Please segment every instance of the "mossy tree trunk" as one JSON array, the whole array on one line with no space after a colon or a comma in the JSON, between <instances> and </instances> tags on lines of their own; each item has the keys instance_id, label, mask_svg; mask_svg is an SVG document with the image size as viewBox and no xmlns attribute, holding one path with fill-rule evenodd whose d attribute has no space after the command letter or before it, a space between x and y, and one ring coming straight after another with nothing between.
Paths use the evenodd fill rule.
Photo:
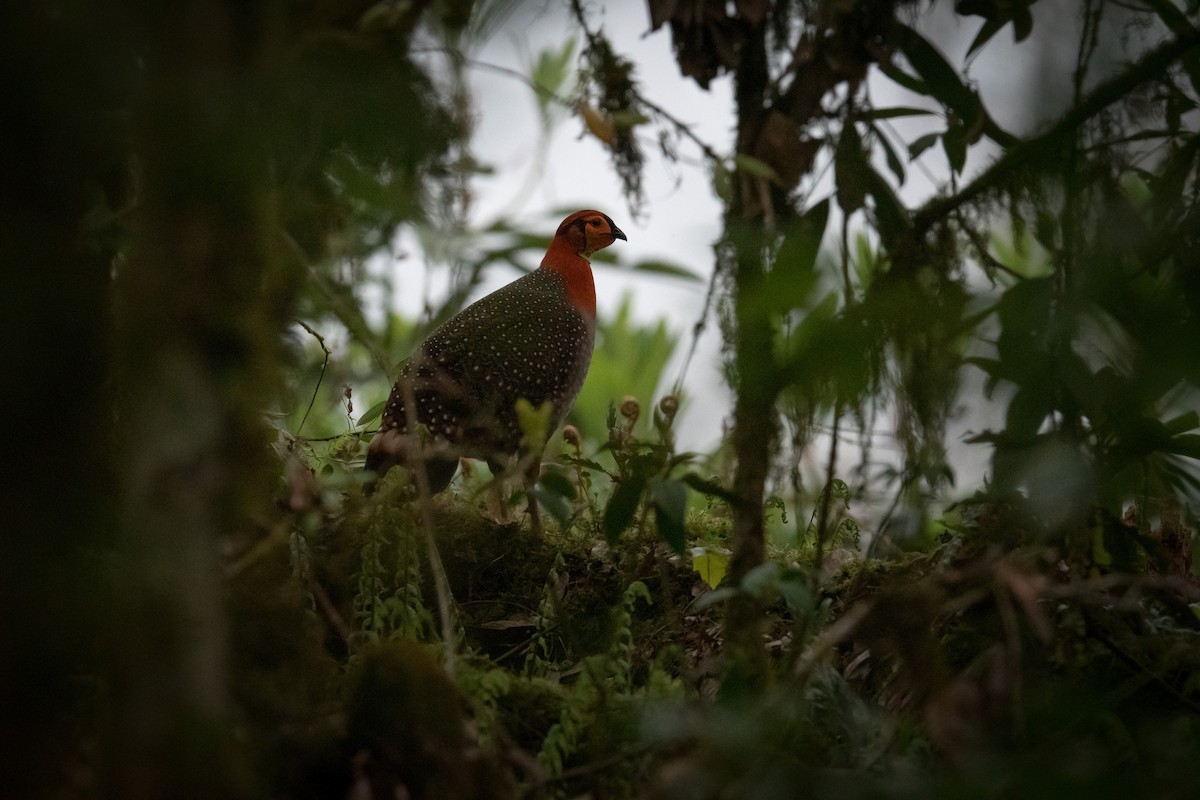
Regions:
<instances>
[{"instance_id":1,"label":"mossy tree trunk","mask_svg":"<svg viewBox=\"0 0 1200 800\"><path fill-rule=\"evenodd\" d=\"M771 221L779 216L776 208L762 206L758 178L739 172L734 175L734 189L725 213L725 241L733 263L726 265L732 274L736 325L734 345L736 380L736 397L732 443L737 458L733 488L740 501L733 510L733 548L728 579L735 586L765 558L764 504L771 446L777 434L775 405L778 370L774 368L772 323L761 302ZM765 95L769 82L764 24L748 24L735 77L737 114L737 153L751 153L763 123ZM731 601L726 626L729 653L741 679L755 685L767 677L765 652L761 640L762 601L747 594L739 594Z\"/></svg>"},{"instance_id":2,"label":"mossy tree trunk","mask_svg":"<svg viewBox=\"0 0 1200 800\"><path fill-rule=\"evenodd\" d=\"M37 797L71 779L65 766L76 754L79 709L90 704L96 688L86 676L95 652L95 634L106 605L94 551L107 545L115 530L115 507L112 496L112 413L106 376L110 251L94 245L92 211L119 178L122 155L109 125L112 82L120 77L103 56L121 35L95 13L71 13L51 4L7 3L0 10L0 81L5 87L4 121L0 125L0 265L0 320L4 386L0 399L5 428L0 484L0 732L4 750L4 794L14 797Z\"/></svg>"},{"instance_id":3,"label":"mossy tree trunk","mask_svg":"<svg viewBox=\"0 0 1200 800\"><path fill-rule=\"evenodd\" d=\"M268 160L253 119L250 95L270 41L274 4L192 0L183 4L140 3L131 9L145 63L144 80L133 96L133 130L138 186L134 247L117 271L118 302L119 454L122 463L120 560L116 570L118 615L109 673L112 683L111 784L121 797L248 795L231 734L227 681L227 641L218 553L235 539L246 522L248 501L264 508L269 486L266 438L259 411L274 387L281 320L270 315L277 268L270 239L278 230L268 186Z\"/></svg>"}]
</instances>

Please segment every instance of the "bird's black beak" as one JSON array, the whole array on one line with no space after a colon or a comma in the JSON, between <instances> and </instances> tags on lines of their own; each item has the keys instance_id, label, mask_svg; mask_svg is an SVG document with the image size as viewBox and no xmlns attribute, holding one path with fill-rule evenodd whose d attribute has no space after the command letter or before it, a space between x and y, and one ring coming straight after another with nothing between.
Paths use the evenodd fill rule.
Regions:
<instances>
[{"instance_id":1,"label":"bird's black beak","mask_svg":"<svg viewBox=\"0 0 1200 800\"><path fill-rule=\"evenodd\" d=\"M626 236L617 226L610 224L611 232L615 239L619 239L623 240L628 241Z\"/></svg>"}]
</instances>

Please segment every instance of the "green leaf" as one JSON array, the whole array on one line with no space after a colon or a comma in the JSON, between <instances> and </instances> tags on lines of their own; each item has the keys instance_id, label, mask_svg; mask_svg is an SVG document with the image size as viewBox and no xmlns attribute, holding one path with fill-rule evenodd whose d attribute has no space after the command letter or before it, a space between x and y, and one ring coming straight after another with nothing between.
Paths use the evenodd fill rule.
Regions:
<instances>
[{"instance_id":1,"label":"green leaf","mask_svg":"<svg viewBox=\"0 0 1200 800\"><path fill-rule=\"evenodd\" d=\"M863 118L869 120L881 120L902 117L931 115L935 113L930 110L916 107L899 107L894 107L879 109L871 109L864 114Z\"/></svg>"},{"instance_id":2,"label":"green leaf","mask_svg":"<svg viewBox=\"0 0 1200 800\"><path fill-rule=\"evenodd\" d=\"M1194 411L1189 411L1184 413L1163 422L1165 428L1169 434L1174 435L1182 433L1200 427L1200 414Z\"/></svg>"},{"instance_id":3,"label":"green leaf","mask_svg":"<svg viewBox=\"0 0 1200 800\"><path fill-rule=\"evenodd\" d=\"M815 267L821 243L827 227L829 212L829 200L825 199L811 207L800 219L786 230L777 255L773 271L791 279L812 271Z\"/></svg>"},{"instance_id":4,"label":"green leaf","mask_svg":"<svg viewBox=\"0 0 1200 800\"><path fill-rule=\"evenodd\" d=\"M692 548L692 564L693 568L707 585L714 589L718 587L726 574L730 553L710 551L705 548Z\"/></svg>"},{"instance_id":5,"label":"green leaf","mask_svg":"<svg viewBox=\"0 0 1200 800\"><path fill-rule=\"evenodd\" d=\"M920 78L911 75L897 67L894 63L879 63L879 69L891 80L906 89L920 95L929 96L930 92L927 86Z\"/></svg>"},{"instance_id":6,"label":"green leaf","mask_svg":"<svg viewBox=\"0 0 1200 800\"><path fill-rule=\"evenodd\" d=\"M904 166L890 141L877 126L871 125L871 129L874 133L877 140L883 148L888 166L897 179L899 185L903 185L905 181L905 171Z\"/></svg>"},{"instance_id":7,"label":"green leaf","mask_svg":"<svg viewBox=\"0 0 1200 800\"><path fill-rule=\"evenodd\" d=\"M1012 397L1006 412L1005 433L1021 442L1033 439L1047 416L1053 412L1052 387L1032 386L1022 386Z\"/></svg>"},{"instance_id":8,"label":"green leaf","mask_svg":"<svg viewBox=\"0 0 1200 800\"><path fill-rule=\"evenodd\" d=\"M797 570L789 569L780 572L777 576L776 588L791 613L797 617L807 614L812 611L815 605L813 596L808 587L806 576Z\"/></svg>"},{"instance_id":9,"label":"green leaf","mask_svg":"<svg viewBox=\"0 0 1200 800\"><path fill-rule=\"evenodd\" d=\"M919 137L909 144L908 147L910 161L917 159L922 154L937 142L942 135L941 133L931 133Z\"/></svg>"},{"instance_id":10,"label":"green leaf","mask_svg":"<svg viewBox=\"0 0 1200 800\"><path fill-rule=\"evenodd\" d=\"M687 493L685 485L680 481L672 479L657 481L652 490L652 495L659 535L678 553L682 554L686 543L686 530L684 524L686 508Z\"/></svg>"},{"instance_id":11,"label":"green leaf","mask_svg":"<svg viewBox=\"0 0 1200 800\"><path fill-rule=\"evenodd\" d=\"M542 91L535 91L535 98L540 108L544 110L550 107L551 97L559 95L574 72L571 68L576 41L573 37L568 37L561 50L550 48L542 50L532 70L531 82Z\"/></svg>"},{"instance_id":12,"label":"green leaf","mask_svg":"<svg viewBox=\"0 0 1200 800\"><path fill-rule=\"evenodd\" d=\"M1184 12L1177 8L1172 0L1145 0L1153 11L1159 15L1165 25L1177 36L1186 35L1194 29L1193 25ZM1181 57L1181 63L1188 76L1194 90L1200 93L1200 52L1194 47ZM1192 13L1195 13L1193 4Z\"/></svg>"},{"instance_id":13,"label":"green leaf","mask_svg":"<svg viewBox=\"0 0 1200 800\"><path fill-rule=\"evenodd\" d=\"M556 469L548 469L538 478L538 485L543 487L548 491L566 499L573 500L576 496L576 487L567 476Z\"/></svg>"},{"instance_id":14,"label":"green leaf","mask_svg":"<svg viewBox=\"0 0 1200 800\"><path fill-rule=\"evenodd\" d=\"M1027 4L1016 8L1013 13L1014 37L1015 41L1019 43L1028 37L1032 31L1033 23L1032 14ZM1027 0L1029 4L1037 0Z\"/></svg>"},{"instance_id":15,"label":"green leaf","mask_svg":"<svg viewBox=\"0 0 1200 800\"><path fill-rule=\"evenodd\" d=\"M1104 540L1104 531L1103 526L1097 525L1093 531L1093 544L1092 553L1094 562L1101 566L1110 566L1113 561L1113 557L1106 547Z\"/></svg>"},{"instance_id":16,"label":"green leaf","mask_svg":"<svg viewBox=\"0 0 1200 800\"><path fill-rule=\"evenodd\" d=\"M387 401L383 400L372 406L360 416L357 422L357 426L364 426L373 421L381 416L382 412L386 406Z\"/></svg>"},{"instance_id":17,"label":"green leaf","mask_svg":"<svg viewBox=\"0 0 1200 800\"><path fill-rule=\"evenodd\" d=\"M582 468L605 475L609 474L608 470L602 465L594 460L580 457L568 456L562 456L561 460L565 464Z\"/></svg>"},{"instance_id":18,"label":"green leaf","mask_svg":"<svg viewBox=\"0 0 1200 800\"><path fill-rule=\"evenodd\" d=\"M868 189L874 202L876 223L885 245L895 241L900 235L911 227L911 219L908 211L887 181L873 168L867 167Z\"/></svg>"},{"instance_id":19,"label":"green leaf","mask_svg":"<svg viewBox=\"0 0 1200 800\"><path fill-rule=\"evenodd\" d=\"M811 292L821 277L815 266L828 221L829 203L828 198L815 205L801 217L784 229L783 236L772 267L766 278L763 289L767 306L779 312L784 312L804 307Z\"/></svg>"},{"instance_id":20,"label":"green leaf","mask_svg":"<svg viewBox=\"0 0 1200 800\"><path fill-rule=\"evenodd\" d=\"M631 526L635 517L647 484L646 476L639 474L635 474L618 484L609 499L604 512L604 525L606 537L610 545L614 545L619 537Z\"/></svg>"},{"instance_id":21,"label":"green leaf","mask_svg":"<svg viewBox=\"0 0 1200 800\"><path fill-rule=\"evenodd\" d=\"M665 275L692 282L701 282L700 276L682 266L668 262L655 260L643 260L633 264L628 268L633 271Z\"/></svg>"},{"instance_id":22,"label":"green leaf","mask_svg":"<svg viewBox=\"0 0 1200 800\"><path fill-rule=\"evenodd\" d=\"M765 162L752 156L742 153L737 153L734 158L735 166L738 171L756 177L764 178L776 183L780 183L779 177L775 169Z\"/></svg>"},{"instance_id":23,"label":"green leaf","mask_svg":"<svg viewBox=\"0 0 1200 800\"><path fill-rule=\"evenodd\" d=\"M712 172L711 179L714 194L725 203L728 203L732 197L733 188L732 177L730 172L720 160L712 160L711 165Z\"/></svg>"},{"instance_id":24,"label":"green leaf","mask_svg":"<svg viewBox=\"0 0 1200 800\"><path fill-rule=\"evenodd\" d=\"M977 51L984 46L997 33L1007 24L1007 21L1001 18L993 18L985 21L969 47L966 55L968 59Z\"/></svg>"},{"instance_id":25,"label":"green leaf","mask_svg":"<svg viewBox=\"0 0 1200 800\"><path fill-rule=\"evenodd\" d=\"M777 588L781 569L780 565L770 560L754 567L746 573L741 582L740 589L753 597L761 598L765 597L770 589Z\"/></svg>"},{"instance_id":26,"label":"green leaf","mask_svg":"<svg viewBox=\"0 0 1200 800\"><path fill-rule=\"evenodd\" d=\"M847 122L843 127L836 150L834 168L838 204L848 216L863 207L866 194L866 183L865 172L866 158L861 139L853 122Z\"/></svg>"},{"instance_id":27,"label":"green leaf","mask_svg":"<svg viewBox=\"0 0 1200 800\"><path fill-rule=\"evenodd\" d=\"M565 526L570 520L572 513L572 509L566 498L558 492L547 487L542 481L532 488L533 495L540 507L548 511L560 524Z\"/></svg>"},{"instance_id":28,"label":"green leaf","mask_svg":"<svg viewBox=\"0 0 1200 800\"><path fill-rule=\"evenodd\" d=\"M1170 453L1194 459L1200 459L1200 434L1181 434L1171 438L1168 445L1165 449Z\"/></svg>"},{"instance_id":29,"label":"green leaf","mask_svg":"<svg viewBox=\"0 0 1200 800\"><path fill-rule=\"evenodd\" d=\"M1194 468L1189 469L1182 465L1168 462L1163 464L1161 469L1164 479L1181 494L1193 494L1200 493L1200 477L1198 477Z\"/></svg>"},{"instance_id":30,"label":"green leaf","mask_svg":"<svg viewBox=\"0 0 1200 800\"><path fill-rule=\"evenodd\" d=\"M694 601L693 607L697 612L723 601L738 595L738 589L728 586L718 588L714 589L701 595Z\"/></svg>"},{"instance_id":31,"label":"green leaf","mask_svg":"<svg viewBox=\"0 0 1200 800\"><path fill-rule=\"evenodd\" d=\"M952 124L942 137L943 147L950 165L955 174L961 174L965 165L968 135L965 127L960 124Z\"/></svg>"},{"instance_id":32,"label":"green leaf","mask_svg":"<svg viewBox=\"0 0 1200 800\"><path fill-rule=\"evenodd\" d=\"M952 67L939 50L909 26L898 22L897 26L899 47L910 63L925 82L930 94L950 109L967 125L973 125L984 112L977 94L964 84L958 72Z\"/></svg>"},{"instance_id":33,"label":"green leaf","mask_svg":"<svg viewBox=\"0 0 1200 800\"><path fill-rule=\"evenodd\" d=\"M722 486L714 480L707 480L694 473L686 473L680 480L696 491L704 495L717 497L732 505L739 504L740 498L735 494Z\"/></svg>"},{"instance_id":34,"label":"green leaf","mask_svg":"<svg viewBox=\"0 0 1200 800\"><path fill-rule=\"evenodd\" d=\"M1189 177L1192 173L1192 166L1200 153L1200 136L1192 136L1183 145L1168 152L1156 177L1153 182L1153 201L1160 214L1167 214L1169 209L1177 208L1182 201L1182 194L1185 188L1190 182Z\"/></svg>"},{"instance_id":35,"label":"green leaf","mask_svg":"<svg viewBox=\"0 0 1200 800\"><path fill-rule=\"evenodd\" d=\"M614 125L620 128L632 128L638 125L644 124L650 121L648 117L635 110L619 110L611 113L610 119Z\"/></svg>"}]
</instances>

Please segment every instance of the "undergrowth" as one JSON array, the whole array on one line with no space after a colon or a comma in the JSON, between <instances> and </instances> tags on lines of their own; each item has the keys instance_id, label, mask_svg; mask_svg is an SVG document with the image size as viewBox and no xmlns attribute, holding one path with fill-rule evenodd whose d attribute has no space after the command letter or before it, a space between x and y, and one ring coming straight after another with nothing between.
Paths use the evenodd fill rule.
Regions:
<instances>
[{"instance_id":1,"label":"undergrowth","mask_svg":"<svg viewBox=\"0 0 1200 800\"><path fill-rule=\"evenodd\" d=\"M845 483L834 481L802 508L772 508L798 517L800 534L771 548L770 559L733 586L723 576L730 516L720 474L707 474L698 457L673 452L669 414L657 407L651 442L633 436L637 405L612 413L609 441L591 457L569 438L557 477L542 485L564 500L540 538L512 519L524 507L520 492L501 498L477 470L432 504L433 532L454 612L450 631L437 624L438 597L416 492L397 469L368 497L353 478L327 473L311 504L280 508L288 547L262 549L232 581L232 618L260 632L306 618L307 644L292 642L271 660L259 645L237 673L243 696L257 698L271 685L275 705L249 705L252 728L288 797L358 796L599 798L970 797L1170 797L1200 786L1200 767L1188 754L1200 748L1200 595L1189 567L1191 534L1178 516L1113 520L1099 514L1079 529L1047 531L1003 496L980 496L964 505L917 550L879 547L868 557ZM722 660L725 602L737 593L753 593L765 607L764 647L771 667L767 685L746 685ZM1111 554L1143 550L1114 569Z\"/></svg>"}]
</instances>

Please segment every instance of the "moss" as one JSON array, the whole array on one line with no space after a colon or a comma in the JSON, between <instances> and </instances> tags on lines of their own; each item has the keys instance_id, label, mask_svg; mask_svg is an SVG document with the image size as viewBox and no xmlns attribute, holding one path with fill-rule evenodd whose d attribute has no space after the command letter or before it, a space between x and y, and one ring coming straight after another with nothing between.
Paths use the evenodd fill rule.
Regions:
<instances>
[{"instance_id":1,"label":"moss","mask_svg":"<svg viewBox=\"0 0 1200 800\"><path fill-rule=\"evenodd\" d=\"M465 720L465 704L428 648L411 643L392 641L366 648L348 676L346 698L347 744L355 765L355 783L370 786L375 796L408 796L442 800L510 797L515 792L510 780L475 743Z\"/></svg>"},{"instance_id":2,"label":"moss","mask_svg":"<svg viewBox=\"0 0 1200 800\"><path fill-rule=\"evenodd\" d=\"M556 723L568 693L564 686L557 682L538 677L514 678L510 690L497 704L500 721L516 745L527 752L534 753L538 751L547 732Z\"/></svg>"}]
</instances>

